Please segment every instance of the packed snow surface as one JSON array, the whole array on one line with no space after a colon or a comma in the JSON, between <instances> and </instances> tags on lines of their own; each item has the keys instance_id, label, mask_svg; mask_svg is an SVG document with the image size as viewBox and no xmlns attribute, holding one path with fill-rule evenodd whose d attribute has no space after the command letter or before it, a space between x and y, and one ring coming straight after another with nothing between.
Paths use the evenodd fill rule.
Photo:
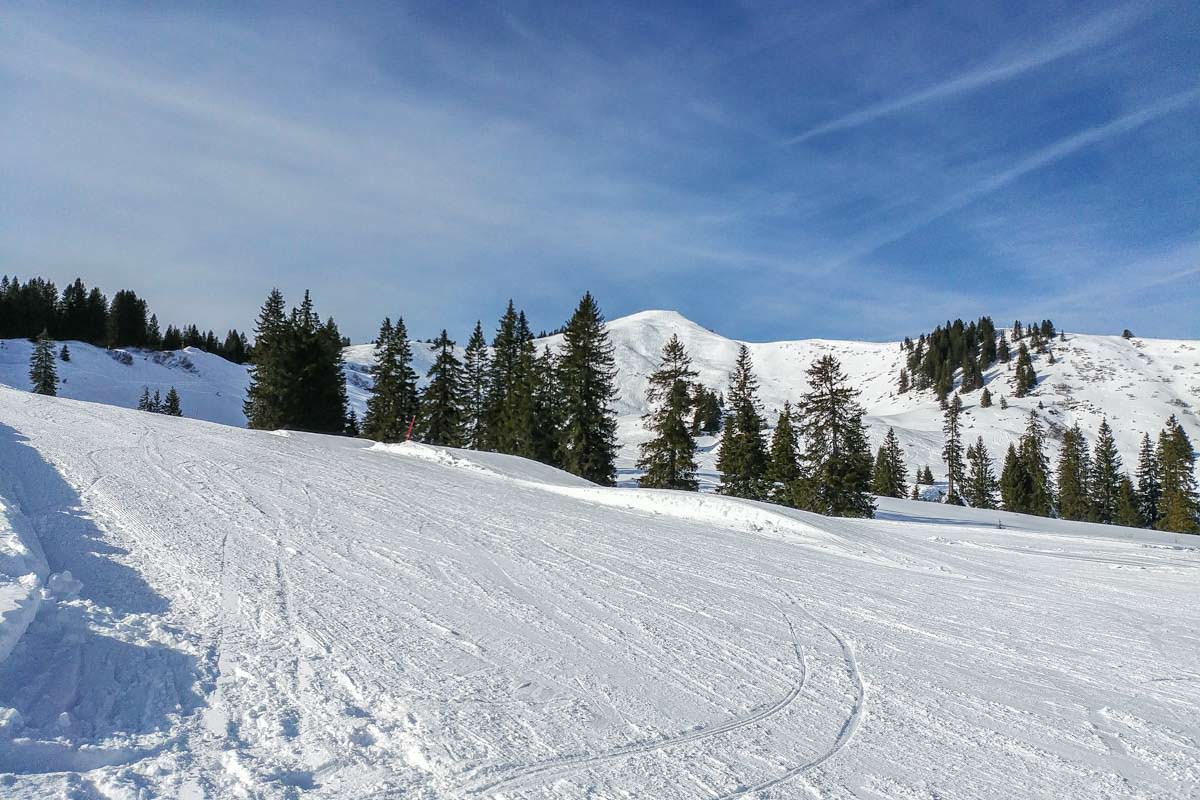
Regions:
<instances>
[{"instance_id":1,"label":"packed snow surface","mask_svg":"<svg viewBox=\"0 0 1200 800\"><path fill-rule=\"evenodd\" d=\"M1000 798L1195 797L1200 780L1200 558L1196 538L903 501L883 501L877 521L836 520L717 496L600 487L524 460L420 446L254 431L0 389L0 588L7 609L35 597L33 613L5 613L0 638L13 646L0 665L0 795L6 798L536 798Z\"/></svg>"}]
</instances>

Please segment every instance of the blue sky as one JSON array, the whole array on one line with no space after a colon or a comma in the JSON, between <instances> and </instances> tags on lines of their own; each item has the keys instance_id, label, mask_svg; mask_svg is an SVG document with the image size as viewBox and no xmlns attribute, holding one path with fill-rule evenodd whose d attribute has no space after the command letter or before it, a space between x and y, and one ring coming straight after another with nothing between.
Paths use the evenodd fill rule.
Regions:
<instances>
[{"instance_id":1,"label":"blue sky","mask_svg":"<svg viewBox=\"0 0 1200 800\"><path fill-rule=\"evenodd\" d=\"M295 301L306 286L355 341L369 340L383 315L404 315L414 336L434 335L443 325L462 340L477 317L490 330L510 295L540 329L557 326L589 288L610 318L646 308L672 308L727 335L750 339L821 337L888 339L921 332L947 317L1050 318L1072 330L1200 338L1200 7L1192 0L1111 4L1033 2L661 3L362 3L50 4L0 1L0 271L140 290L163 321L247 327L272 285Z\"/></svg>"}]
</instances>

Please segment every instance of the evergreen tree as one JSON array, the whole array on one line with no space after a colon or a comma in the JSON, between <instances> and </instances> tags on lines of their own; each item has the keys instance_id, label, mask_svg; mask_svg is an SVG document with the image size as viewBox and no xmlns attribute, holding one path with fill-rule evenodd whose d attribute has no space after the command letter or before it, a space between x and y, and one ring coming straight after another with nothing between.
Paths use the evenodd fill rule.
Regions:
<instances>
[{"instance_id":1,"label":"evergreen tree","mask_svg":"<svg viewBox=\"0 0 1200 800\"><path fill-rule=\"evenodd\" d=\"M109 307L108 326L108 344L112 347L141 347L147 343L147 332L148 328L146 303L137 296L135 292L128 290L121 290L115 294Z\"/></svg>"},{"instance_id":2,"label":"evergreen tree","mask_svg":"<svg viewBox=\"0 0 1200 800\"><path fill-rule=\"evenodd\" d=\"M784 505L795 505L798 483L802 477L800 462L801 455L798 437L793 423L794 413L789 402L785 401L772 434L768 455L766 478L769 487L767 496L770 501Z\"/></svg>"},{"instance_id":3,"label":"evergreen tree","mask_svg":"<svg viewBox=\"0 0 1200 800\"><path fill-rule=\"evenodd\" d=\"M980 397L979 404L980 408L990 408L993 404L991 392L985 387L982 392Z\"/></svg>"},{"instance_id":4,"label":"evergreen tree","mask_svg":"<svg viewBox=\"0 0 1200 800\"><path fill-rule=\"evenodd\" d=\"M740 346L734 369L730 375L727 406L717 463L722 476L719 490L722 494L753 499L764 499L768 493L767 476L768 459L763 440L763 431L766 427L757 398L758 381L754 375L749 350L744 344Z\"/></svg>"},{"instance_id":5,"label":"evergreen tree","mask_svg":"<svg viewBox=\"0 0 1200 800\"><path fill-rule=\"evenodd\" d=\"M590 292L585 294L564 330L560 373L562 389L563 429L560 445L563 467L568 471L602 485L611 485L615 482L616 434L616 415L611 405L616 396L613 348L604 325L604 318Z\"/></svg>"},{"instance_id":6,"label":"evergreen tree","mask_svg":"<svg viewBox=\"0 0 1200 800\"><path fill-rule=\"evenodd\" d=\"M289 409L285 406L290 398L290 381L288 357L290 328L285 313L285 299L278 289L272 289L260 311L255 330L256 338L253 363L250 369L250 382L244 406L249 428L273 430L285 427L289 418ZM180 335L179 346L170 347L173 328L169 328L163 344L170 349L181 349L183 339Z\"/></svg>"},{"instance_id":7,"label":"evergreen tree","mask_svg":"<svg viewBox=\"0 0 1200 800\"><path fill-rule=\"evenodd\" d=\"M956 393L946 412L943 427L944 439L943 458L947 466L948 488L945 503L961 506L962 501L958 493L965 470L960 419L962 408L961 398Z\"/></svg>"},{"instance_id":8,"label":"evergreen tree","mask_svg":"<svg viewBox=\"0 0 1200 800\"><path fill-rule=\"evenodd\" d=\"M874 517L874 504L871 494L872 461L863 420L864 411L857 401L858 391L849 386L837 360L827 354L817 359L806 372L810 389L802 398L799 408L802 432L805 442L805 495L808 509L832 516Z\"/></svg>"},{"instance_id":9,"label":"evergreen tree","mask_svg":"<svg viewBox=\"0 0 1200 800\"><path fill-rule=\"evenodd\" d=\"M1160 530L1184 533L1200 533L1200 501L1197 497L1197 489L1195 473L1195 457L1190 440L1173 414L1159 436L1156 456L1159 466L1159 481L1162 493L1159 505L1159 517L1154 526Z\"/></svg>"},{"instance_id":10,"label":"evergreen tree","mask_svg":"<svg viewBox=\"0 0 1200 800\"><path fill-rule=\"evenodd\" d=\"M465 349L463 370L464 384L464 443L466 447L477 450L485 448L486 417L488 388L489 354L481 325L478 320Z\"/></svg>"},{"instance_id":11,"label":"evergreen tree","mask_svg":"<svg viewBox=\"0 0 1200 800\"><path fill-rule=\"evenodd\" d=\"M71 354L68 346L64 343L61 348L59 355L60 360L64 362L70 362L71 358Z\"/></svg>"},{"instance_id":12,"label":"evergreen tree","mask_svg":"<svg viewBox=\"0 0 1200 800\"><path fill-rule=\"evenodd\" d=\"M1159 466L1156 452L1149 435L1144 433L1140 446L1137 471L1137 491L1138 505L1143 527L1153 527L1159 518L1159 507L1162 487L1159 481Z\"/></svg>"},{"instance_id":13,"label":"evergreen tree","mask_svg":"<svg viewBox=\"0 0 1200 800\"><path fill-rule=\"evenodd\" d=\"M534 456L538 461L558 467L562 466L560 447L564 422L562 411L563 404L560 361L556 353L546 346L534 366L533 405L534 428L533 432Z\"/></svg>"},{"instance_id":14,"label":"evergreen tree","mask_svg":"<svg viewBox=\"0 0 1200 800\"><path fill-rule=\"evenodd\" d=\"M146 327L145 343L148 347L157 348L161 345L162 337L157 317L152 313Z\"/></svg>"},{"instance_id":15,"label":"evergreen tree","mask_svg":"<svg viewBox=\"0 0 1200 800\"><path fill-rule=\"evenodd\" d=\"M872 490L875 495L899 498L904 498L907 482L907 470L900 445L893 428L889 428L888 433L878 451L875 462L872 480Z\"/></svg>"},{"instance_id":16,"label":"evergreen tree","mask_svg":"<svg viewBox=\"0 0 1200 800\"><path fill-rule=\"evenodd\" d=\"M372 369L374 381L362 424L362 434L367 438L382 442L398 442L404 439L411 423L419 411L416 374L412 367L412 352L403 320L399 318L393 327L390 318L384 318L375 343L375 359Z\"/></svg>"},{"instance_id":17,"label":"evergreen tree","mask_svg":"<svg viewBox=\"0 0 1200 800\"><path fill-rule=\"evenodd\" d=\"M1007 364L1010 360L1011 357L1009 345L1004 332L1001 330L999 342L997 348L997 359L999 362Z\"/></svg>"},{"instance_id":18,"label":"evergreen tree","mask_svg":"<svg viewBox=\"0 0 1200 800\"><path fill-rule=\"evenodd\" d=\"M1030 354L1023 342L1019 348L1015 372L1015 381L1014 396L1019 397L1024 397L1037 386L1037 378Z\"/></svg>"},{"instance_id":19,"label":"evergreen tree","mask_svg":"<svg viewBox=\"0 0 1200 800\"><path fill-rule=\"evenodd\" d=\"M1002 395L1000 398L999 405L1002 410L1007 410L1009 406L1006 398Z\"/></svg>"},{"instance_id":20,"label":"evergreen tree","mask_svg":"<svg viewBox=\"0 0 1200 800\"><path fill-rule=\"evenodd\" d=\"M1136 491L1128 475L1122 475L1118 487L1116 509L1113 524L1129 527L1140 527L1142 523L1138 500Z\"/></svg>"},{"instance_id":21,"label":"evergreen tree","mask_svg":"<svg viewBox=\"0 0 1200 800\"><path fill-rule=\"evenodd\" d=\"M182 349L184 345L182 335L179 329L169 324L163 336L161 346L163 350L173 351Z\"/></svg>"},{"instance_id":22,"label":"evergreen tree","mask_svg":"<svg viewBox=\"0 0 1200 800\"><path fill-rule=\"evenodd\" d=\"M921 500L921 494L919 486L919 483L914 483L912 489L910 497L911 500Z\"/></svg>"},{"instance_id":23,"label":"evergreen tree","mask_svg":"<svg viewBox=\"0 0 1200 800\"><path fill-rule=\"evenodd\" d=\"M506 310L500 320L492 346L492 352L488 369L485 429L481 441L487 449L508 452L506 428L512 428L505 420L506 412L511 411L513 404L509 396L513 391L513 385L518 370L522 344L518 329L519 318L511 298Z\"/></svg>"},{"instance_id":24,"label":"evergreen tree","mask_svg":"<svg viewBox=\"0 0 1200 800\"><path fill-rule=\"evenodd\" d=\"M693 389L693 405L695 409L692 424L692 434L699 434L714 435L720 431L722 415L722 401L716 392L710 390L699 383L695 383Z\"/></svg>"},{"instance_id":25,"label":"evergreen tree","mask_svg":"<svg viewBox=\"0 0 1200 800\"><path fill-rule=\"evenodd\" d=\"M907 370L902 368L900 372L899 378L898 393L903 394L908 392L910 388L909 378Z\"/></svg>"},{"instance_id":26,"label":"evergreen tree","mask_svg":"<svg viewBox=\"0 0 1200 800\"><path fill-rule=\"evenodd\" d=\"M419 423L420 440L431 444L452 447L462 447L464 432L464 381L461 363L455 355L455 342L449 339L448 332L444 329L434 343L437 354L427 374L428 383L421 397Z\"/></svg>"},{"instance_id":27,"label":"evergreen tree","mask_svg":"<svg viewBox=\"0 0 1200 800\"><path fill-rule=\"evenodd\" d=\"M1049 467L1045 453L1045 436L1044 431L1035 413L1031 412L1025 433L1020 442L1019 454L1023 468L1029 480L1029 493L1025 513L1041 516L1050 516L1053 510L1054 501L1049 478Z\"/></svg>"},{"instance_id":28,"label":"evergreen tree","mask_svg":"<svg viewBox=\"0 0 1200 800\"><path fill-rule=\"evenodd\" d=\"M999 485L1002 503L1005 510L1020 513L1028 513L1029 498L1032 493L1032 487L1030 477L1014 445L1010 443L1002 470Z\"/></svg>"},{"instance_id":29,"label":"evergreen tree","mask_svg":"<svg viewBox=\"0 0 1200 800\"><path fill-rule=\"evenodd\" d=\"M1077 424L1064 432L1057 470L1057 480L1059 499L1059 515L1064 519L1081 521L1091 519L1093 510L1091 484L1091 462L1083 432Z\"/></svg>"},{"instance_id":30,"label":"evergreen tree","mask_svg":"<svg viewBox=\"0 0 1200 800\"><path fill-rule=\"evenodd\" d=\"M144 385L143 390L138 402L137 409L138 411L153 412L159 410L152 406L152 402L148 387Z\"/></svg>"},{"instance_id":31,"label":"evergreen tree","mask_svg":"<svg viewBox=\"0 0 1200 800\"><path fill-rule=\"evenodd\" d=\"M653 410L642 418L647 429L653 433L653 438L641 445L637 467L645 473L639 481L641 487L696 491L698 487L695 475L695 444L688 422L692 412L690 382L698 375L691 367L691 362L682 343L674 334L664 346L659 369L650 375L646 397Z\"/></svg>"},{"instance_id":32,"label":"evergreen tree","mask_svg":"<svg viewBox=\"0 0 1200 800\"><path fill-rule=\"evenodd\" d=\"M172 416L180 417L183 416L181 405L180 398L174 386L172 386L169 390L161 406L161 413Z\"/></svg>"},{"instance_id":33,"label":"evergreen tree","mask_svg":"<svg viewBox=\"0 0 1200 800\"><path fill-rule=\"evenodd\" d=\"M310 294L307 290L300 305L293 309L290 317L286 372L291 378L286 406L289 412L287 424L292 429L321 433L344 434L348 403L346 393L341 337L332 319L322 323L314 308Z\"/></svg>"},{"instance_id":34,"label":"evergreen tree","mask_svg":"<svg viewBox=\"0 0 1200 800\"><path fill-rule=\"evenodd\" d=\"M966 452L968 467L963 490L964 497L971 507L982 509L995 509L998 486L992 467L990 457L984 445L982 437L978 437L975 443L967 448Z\"/></svg>"},{"instance_id":35,"label":"evergreen tree","mask_svg":"<svg viewBox=\"0 0 1200 800\"><path fill-rule=\"evenodd\" d=\"M36 343L31 355L29 373L33 393L50 396L57 396L57 375L53 347L47 331L43 330Z\"/></svg>"},{"instance_id":36,"label":"evergreen tree","mask_svg":"<svg viewBox=\"0 0 1200 800\"><path fill-rule=\"evenodd\" d=\"M361 432L357 414L354 408L350 408L347 418L345 431L345 435L352 437L359 437Z\"/></svg>"},{"instance_id":37,"label":"evergreen tree","mask_svg":"<svg viewBox=\"0 0 1200 800\"><path fill-rule=\"evenodd\" d=\"M1118 508L1120 485L1122 478L1121 468L1122 464L1110 426L1105 418L1099 427L1092 460L1091 495L1094 520L1108 525L1115 521Z\"/></svg>"},{"instance_id":38,"label":"evergreen tree","mask_svg":"<svg viewBox=\"0 0 1200 800\"><path fill-rule=\"evenodd\" d=\"M537 381L536 368L536 353L533 335L529 328L525 315L522 311L518 315L514 331L515 353L507 379L507 391L499 403L494 432L494 446L500 452L531 458L537 458L536 431L537 423L534 399Z\"/></svg>"}]
</instances>

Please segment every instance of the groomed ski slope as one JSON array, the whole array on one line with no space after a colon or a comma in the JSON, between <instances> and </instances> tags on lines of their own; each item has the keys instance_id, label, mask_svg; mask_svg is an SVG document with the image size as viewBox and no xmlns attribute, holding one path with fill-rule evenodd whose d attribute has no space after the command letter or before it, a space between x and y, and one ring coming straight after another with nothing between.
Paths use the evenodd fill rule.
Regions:
<instances>
[{"instance_id":1,"label":"groomed ski slope","mask_svg":"<svg viewBox=\"0 0 1200 800\"><path fill-rule=\"evenodd\" d=\"M5 634L18 637L0 669L0 794L6 798L334 798L792 798L1176 798L1196 796L1200 769L1200 541L1184 537L889 500L874 521L836 520L713 496L599 488L541 465L507 457L298 434L257 432L0 389L0 562L0 588L25 568L37 615L4 615Z\"/></svg>"}]
</instances>

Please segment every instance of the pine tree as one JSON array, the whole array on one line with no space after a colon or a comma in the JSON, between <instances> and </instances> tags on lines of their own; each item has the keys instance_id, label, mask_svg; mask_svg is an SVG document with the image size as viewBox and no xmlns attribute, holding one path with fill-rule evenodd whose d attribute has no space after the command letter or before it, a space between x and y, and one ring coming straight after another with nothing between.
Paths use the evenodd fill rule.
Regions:
<instances>
[{"instance_id":1,"label":"pine tree","mask_svg":"<svg viewBox=\"0 0 1200 800\"><path fill-rule=\"evenodd\" d=\"M603 315L589 291L585 294L563 331L563 350L561 358L563 429L560 445L563 467L568 471L602 485L611 485L615 482L616 436L616 415L611 405L616 398L613 348L604 325Z\"/></svg>"},{"instance_id":2,"label":"pine tree","mask_svg":"<svg viewBox=\"0 0 1200 800\"><path fill-rule=\"evenodd\" d=\"M1159 436L1156 456L1159 464L1159 482L1162 488L1158 519L1155 526L1160 530L1184 533L1200 533L1200 501L1197 497L1197 489L1195 473L1195 457L1190 440L1173 414Z\"/></svg>"},{"instance_id":3,"label":"pine tree","mask_svg":"<svg viewBox=\"0 0 1200 800\"><path fill-rule=\"evenodd\" d=\"M659 369L649 376L646 398L653 410L642 418L646 427L654 437L641 445L637 467L645 473L639 481L641 487L694 491L698 489L695 473L695 444L688 422L692 412L690 382L698 375L691 367L691 362L682 343L674 334L664 346Z\"/></svg>"},{"instance_id":4,"label":"pine tree","mask_svg":"<svg viewBox=\"0 0 1200 800\"><path fill-rule=\"evenodd\" d=\"M801 454L798 437L793 423L794 415L790 402L786 401L779 415L770 441L766 474L768 489L767 499L777 504L794 506L796 502L796 494L802 474L800 463Z\"/></svg>"},{"instance_id":5,"label":"pine tree","mask_svg":"<svg viewBox=\"0 0 1200 800\"><path fill-rule=\"evenodd\" d=\"M1142 523L1136 491L1128 475L1122 475L1118 487L1116 509L1113 524L1129 527L1140 527Z\"/></svg>"},{"instance_id":6,"label":"pine tree","mask_svg":"<svg viewBox=\"0 0 1200 800\"><path fill-rule=\"evenodd\" d=\"M997 360L1002 363L1007 363L1010 361L1011 357L1009 345L1004 332L1001 330L999 342L997 348Z\"/></svg>"},{"instance_id":7,"label":"pine tree","mask_svg":"<svg viewBox=\"0 0 1200 800\"><path fill-rule=\"evenodd\" d=\"M990 408L993 403L991 394L988 388L985 387L982 392L980 397L979 404L980 408Z\"/></svg>"},{"instance_id":8,"label":"pine tree","mask_svg":"<svg viewBox=\"0 0 1200 800\"><path fill-rule=\"evenodd\" d=\"M1002 410L1007 410L1009 406L1005 396L1002 395L1000 398L999 405Z\"/></svg>"},{"instance_id":9,"label":"pine tree","mask_svg":"<svg viewBox=\"0 0 1200 800\"><path fill-rule=\"evenodd\" d=\"M288 426L294 429L318 433L343 434L348 408L342 352L342 339L332 318L322 323L314 308L310 293L306 291L300 305L292 310L289 321L290 339L288 350L288 372L292 377L288 402L289 411Z\"/></svg>"},{"instance_id":10,"label":"pine tree","mask_svg":"<svg viewBox=\"0 0 1200 800\"><path fill-rule=\"evenodd\" d=\"M64 362L70 362L71 358L71 354L69 349L67 345L63 344L61 349L59 355L60 360Z\"/></svg>"},{"instance_id":11,"label":"pine tree","mask_svg":"<svg viewBox=\"0 0 1200 800\"><path fill-rule=\"evenodd\" d=\"M911 500L921 500L921 494L919 486L919 483L914 483L912 489L910 497Z\"/></svg>"},{"instance_id":12,"label":"pine tree","mask_svg":"<svg viewBox=\"0 0 1200 800\"><path fill-rule=\"evenodd\" d=\"M961 505L962 501L958 493L965 470L960 419L962 408L961 398L956 393L944 416L943 430L944 438L943 458L947 466L948 488L945 502L954 505Z\"/></svg>"},{"instance_id":13,"label":"pine tree","mask_svg":"<svg viewBox=\"0 0 1200 800\"><path fill-rule=\"evenodd\" d=\"M558 467L562 466L560 445L564 423L562 409L563 404L560 359L547 345L536 361L534 370L533 403L534 428L533 432L534 456L538 461Z\"/></svg>"},{"instance_id":14,"label":"pine tree","mask_svg":"<svg viewBox=\"0 0 1200 800\"><path fill-rule=\"evenodd\" d=\"M1159 507L1162 491L1162 487L1159 478L1159 465L1155 449L1149 435L1144 432L1139 451L1138 466L1136 471L1138 507L1143 527L1153 527L1159 518Z\"/></svg>"},{"instance_id":15,"label":"pine tree","mask_svg":"<svg viewBox=\"0 0 1200 800\"><path fill-rule=\"evenodd\" d=\"M899 380L898 393L903 394L908 392L910 388L909 378L907 370L902 368L899 375Z\"/></svg>"},{"instance_id":16,"label":"pine tree","mask_svg":"<svg viewBox=\"0 0 1200 800\"><path fill-rule=\"evenodd\" d=\"M510 395L519 365L522 344L518 330L518 315L511 298L501 318L493 341L488 373L484 432L481 441L483 448L508 453L507 436L505 417L512 406Z\"/></svg>"},{"instance_id":17,"label":"pine tree","mask_svg":"<svg viewBox=\"0 0 1200 800\"><path fill-rule=\"evenodd\" d=\"M874 517L874 504L871 494L872 461L863 420L864 411L857 401L858 391L850 387L838 361L827 354L817 359L807 370L809 390L802 398L799 408L801 430L806 446L804 457L807 508L832 516Z\"/></svg>"},{"instance_id":18,"label":"pine tree","mask_svg":"<svg viewBox=\"0 0 1200 800\"><path fill-rule=\"evenodd\" d=\"M289 373L289 325L285 313L285 299L278 289L272 289L260 312L255 330L256 340L244 410L250 428L272 430L286 427L289 411L285 406L290 397L290 385L292 377ZM182 349L182 336L178 347L171 347L164 341L170 349ZM166 339L171 339L173 329L169 327Z\"/></svg>"},{"instance_id":19,"label":"pine tree","mask_svg":"<svg viewBox=\"0 0 1200 800\"><path fill-rule=\"evenodd\" d=\"M161 413L172 416L180 417L183 416L181 405L180 398L174 386L172 386L169 390L161 406Z\"/></svg>"},{"instance_id":20,"label":"pine tree","mask_svg":"<svg viewBox=\"0 0 1200 800\"><path fill-rule=\"evenodd\" d=\"M57 396L57 375L53 347L47 331L43 330L36 343L31 355L29 373L33 393L50 396Z\"/></svg>"},{"instance_id":21,"label":"pine tree","mask_svg":"<svg viewBox=\"0 0 1200 800\"><path fill-rule=\"evenodd\" d=\"M355 408L350 408L346 422L345 435L351 437L359 437L361 433L360 425Z\"/></svg>"},{"instance_id":22,"label":"pine tree","mask_svg":"<svg viewBox=\"0 0 1200 800\"><path fill-rule=\"evenodd\" d=\"M1050 485L1048 464L1045 454L1044 431L1035 413L1031 412L1025 433L1020 442L1019 454L1023 468L1029 480L1029 492L1027 506L1023 512L1040 516L1050 516L1053 510L1054 500Z\"/></svg>"},{"instance_id":23,"label":"pine tree","mask_svg":"<svg viewBox=\"0 0 1200 800\"><path fill-rule=\"evenodd\" d=\"M464 443L467 448L478 450L484 448L485 443L489 361L488 349L480 323L478 320L465 349L463 370L464 382Z\"/></svg>"},{"instance_id":24,"label":"pine tree","mask_svg":"<svg viewBox=\"0 0 1200 800\"><path fill-rule=\"evenodd\" d=\"M384 318L375 343L375 360L371 370L374 380L362 425L362 436L382 442L398 442L404 439L412 421L419 411L416 374L412 367L412 352L403 320L399 318L394 326L389 318Z\"/></svg>"},{"instance_id":25,"label":"pine tree","mask_svg":"<svg viewBox=\"0 0 1200 800\"><path fill-rule=\"evenodd\" d=\"M140 347L146 344L147 336L147 305L131 290L121 290L114 295L109 310L107 326L108 336L108 344L112 347L122 347L127 346Z\"/></svg>"},{"instance_id":26,"label":"pine tree","mask_svg":"<svg viewBox=\"0 0 1200 800\"><path fill-rule=\"evenodd\" d=\"M534 401L537 379L536 372L536 353L533 334L529 328L525 315L522 311L518 315L514 330L515 355L507 379L507 389L498 406L498 415L495 420L494 445L499 452L530 458L537 458L536 431L537 422Z\"/></svg>"},{"instance_id":27,"label":"pine tree","mask_svg":"<svg viewBox=\"0 0 1200 800\"><path fill-rule=\"evenodd\" d=\"M138 401L137 410L142 411L149 412L157 410L152 407L148 386L144 386L143 391Z\"/></svg>"},{"instance_id":28,"label":"pine tree","mask_svg":"<svg viewBox=\"0 0 1200 800\"><path fill-rule=\"evenodd\" d=\"M1092 460L1091 493L1094 520L1109 525L1115 521L1122 477L1121 468L1122 464L1110 426L1105 418L1099 427Z\"/></svg>"},{"instance_id":29,"label":"pine tree","mask_svg":"<svg viewBox=\"0 0 1200 800\"><path fill-rule=\"evenodd\" d=\"M1064 432L1057 470L1057 482L1059 498L1059 514L1062 519L1082 521L1092 519L1093 509L1091 484L1092 474L1091 462L1083 432L1077 424Z\"/></svg>"},{"instance_id":30,"label":"pine tree","mask_svg":"<svg viewBox=\"0 0 1200 800\"><path fill-rule=\"evenodd\" d=\"M721 476L719 491L723 494L754 499L765 499L768 490L766 475L768 460L763 440L765 425L757 397L758 382L754 374L749 350L743 343L740 347L734 369L730 375L727 406L717 463Z\"/></svg>"},{"instance_id":31,"label":"pine tree","mask_svg":"<svg viewBox=\"0 0 1200 800\"><path fill-rule=\"evenodd\" d=\"M1030 353L1023 342L1019 348L1015 372L1015 380L1014 395L1019 398L1024 397L1037 386L1037 377L1033 367Z\"/></svg>"},{"instance_id":32,"label":"pine tree","mask_svg":"<svg viewBox=\"0 0 1200 800\"><path fill-rule=\"evenodd\" d=\"M1005 510L1020 513L1028 513L1029 497L1032 493L1031 481L1015 446L1010 443L1002 470L999 485L1002 503Z\"/></svg>"},{"instance_id":33,"label":"pine tree","mask_svg":"<svg viewBox=\"0 0 1200 800\"><path fill-rule=\"evenodd\" d=\"M716 392L709 390L700 383L695 383L693 389L693 403L695 410L692 425L692 434L699 434L714 435L720 431L722 415L722 401Z\"/></svg>"},{"instance_id":34,"label":"pine tree","mask_svg":"<svg viewBox=\"0 0 1200 800\"><path fill-rule=\"evenodd\" d=\"M427 374L428 382L421 396L419 420L419 437L421 441L440 446L462 447L464 435L464 382L461 363L455 354L455 342L449 339L447 332L444 328L434 343L437 354Z\"/></svg>"},{"instance_id":35,"label":"pine tree","mask_svg":"<svg viewBox=\"0 0 1200 800\"><path fill-rule=\"evenodd\" d=\"M995 509L998 486L992 467L990 457L984 445L982 437L978 437L974 445L968 447L966 452L968 467L963 490L964 496L969 506L980 509Z\"/></svg>"},{"instance_id":36,"label":"pine tree","mask_svg":"<svg viewBox=\"0 0 1200 800\"><path fill-rule=\"evenodd\" d=\"M883 443L878 450L873 471L872 484L873 493L880 496L900 498L904 497L907 483L907 471L900 445L893 427L889 429Z\"/></svg>"}]
</instances>

